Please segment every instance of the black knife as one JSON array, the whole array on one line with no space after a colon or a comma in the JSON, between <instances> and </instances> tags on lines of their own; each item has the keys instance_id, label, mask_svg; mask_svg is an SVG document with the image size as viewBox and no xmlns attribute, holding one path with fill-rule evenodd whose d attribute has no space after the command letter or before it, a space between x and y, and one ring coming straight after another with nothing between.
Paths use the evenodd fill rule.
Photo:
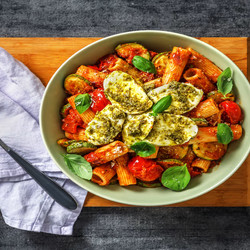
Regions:
<instances>
[{"instance_id":1,"label":"black knife","mask_svg":"<svg viewBox=\"0 0 250 250\"><path fill-rule=\"evenodd\" d=\"M77 207L77 203L74 198L55 182L50 178L42 172L37 169L19 155L9 147L0 139L0 146L18 163L35 181L60 205L70 210L75 210Z\"/></svg>"}]
</instances>

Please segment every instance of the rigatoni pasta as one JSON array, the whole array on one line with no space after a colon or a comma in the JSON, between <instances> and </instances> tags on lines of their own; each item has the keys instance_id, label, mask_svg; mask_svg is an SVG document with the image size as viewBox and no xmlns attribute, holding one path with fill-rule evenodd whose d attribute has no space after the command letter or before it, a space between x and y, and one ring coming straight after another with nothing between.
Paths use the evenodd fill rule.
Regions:
<instances>
[{"instance_id":1,"label":"rigatoni pasta","mask_svg":"<svg viewBox=\"0 0 250 250\"><path fill-rule=\"evenodd\" d=\"M106 165L102 165L94 168L93 171L92 177L91 181L96 183L100 185L100 186L104 186L109 185L110 181L115 175L116 173L114 169L112 168L111 168L110 164Z\"/></svg>"},{"instance_id":2,"label":"rigatoni pasta","mask_svg":"<svg viewBox=\"0 0 250 250\"><path fill-rule=\"evenodd\" d=\"M208 93L214 90L215 90L215 85L209 81L205 74L203 73L201 69L195 68L189 68L183 75L186 81L192 84L196 87L203 90L204 93Z\"/></svg>"},{"instance_id":3,"label":"rigatoni pasta","mask_svg":"<svg viewBox=\"0 0 250 250\"><path fill-rule=\"evenodd\" d=\"M119 180L119 185L123 186L134 185L137 183L136 179L129 170L128 168L128 164L129 158L128 154L125 154L125 155L118 157L114 160L114 168L117 174L118 182Z\"/></svg>"},{"instance_id":4,"label":"rigatoni pasta","mask_svg":"<svg viewBox=\"0 0 250 250\"><path fill-rule=\"evenodd\" d=\"M178 47L174 47L171 53L170 52L170 57L167 64L164 74L162 78L162 83L163 85L168 83L172 81L179 81L182 75L182 73L186 65L191 54L188 50Z\"/></svg>"},{"instance_id":5,"label":"rigatoni pasta","mask_svg":"<svg viewBox=\"0 0 250 250\"><path fill-rule=\"evenodd\" d=\"M193 65L194 65L194 67L201 69L205 74L213 83L217 82L218 77L222 72L220 68L215 65L215 64L205 57L203 56L199 53L191 48L186 49L192 53L192 54L189 60L189 63Z\"/></svg>"},{"instance_id":6,"label":"rigatoni pasta","mask_svg":"<svg viewBox=\"0 0 250 250\"><path fill-rule=\"evenodd\" d=\"M199 103L197 107L192 111L191 110L192 116L199 118L206 118L218 113L220 111L217 105L214 100L209 98L209 99L206 100Z\"/></svg>"},{"instance_id":7,"label":"rigatoni pasta","mask_svg":"<svg viewBox=\"0 0 250 250\"><path fill-rule=\"evenodd\" d=\"M125 72L132 76L133 77L139 82L141 82L141 76L139 71L128 63L120 58L117 58L114 63L115 64L110 65L110 67L108 67L108 69L110 72L115 71L120 71Z\"/></svg>"},{"instance_id":8,"label":"rigatoni pasta","mask_svg":"<svg viewBox=\"0 0 250 250\"><path fill-rule=\"evenodd\" d=\"M103 72L101 72L93 68L82 65L77 69L76 74L81 76L85 78L92 83L93 83L93 85L97 87L101 87L105 78L107 74Z\"/></svg>"},{"instance_id":9,"label":"rigatoni pasta","mask_svg":"<svg viewBox=\"0 0 250 250\"><path fill-rule=\"evenodd\" d=\"M192 167L195 167L199 169L203 172L207 172L209 168L210 164L211 166L211 162L212 161L199 158L196 158L192 163Z\"/></svg>"}]
</instances>

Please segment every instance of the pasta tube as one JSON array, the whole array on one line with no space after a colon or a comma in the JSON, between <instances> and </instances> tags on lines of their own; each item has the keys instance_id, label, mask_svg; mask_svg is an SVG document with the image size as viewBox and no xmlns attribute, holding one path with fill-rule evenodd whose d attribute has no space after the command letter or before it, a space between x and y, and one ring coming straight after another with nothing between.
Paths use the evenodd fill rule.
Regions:
<instances>
[{"instance_id":1,"label":"pasta tube","mask_svg":"<svg viewBox=\"0 0 250 250\"><path fill-rule=\"evenodd\" d=\"M207 172L207 170L208 170L211 163L211 161L199 158L196 159L192 162L191 166L194 167L201 169L203 172Z\"/></svg>"},{"instance_id":2,"label":"pasta tube","mask_svg":"<svg viewBox=\"0 0 250 250\"><path fill-rule=\"evenodd\" d=\"M217 105L214 100L209 98L210 99L208 99L204 101L200 102L196 108L190 112L191 116L191 117L202 118L206 118L211 116L220 112L219 107L218 109Z\"/></svg>"},{"instance_id":3,"label":"pasta tube","mask_svg":"<svg viewBox=\"0 0 250 250\"><path fill-rule=\"evenodd\" d=\"M106 165L106 164L94 168L93 171L92 177L91 181L96 183L100 185L101 186L109 185L110 181L115 174L116 174L115 170L111 168L110 164Z\"/></svg>"},{"instance_id":4,"label":"pasta tube","mask_svg":"<svg viewBox=\"0 0 250 250\"><path fill-rule=\"evenodd\" d=\"M114 64L110 65L109 64L108 70L112 72L113 71L121 71L126 73L132 76L137 82L141 83L142 81L142 79L139 71L128 63L120 58L117 58Z\"/></svg>"},{"instance_id":5,"label":"pasta tube","mask_svg":"<svg viewBox=\"0 0 250 250\"><path fill-rule=\"evenodd\" d=\"M123 155L127 153L128 152L128 148L123 142L119 141L115 141L98 149L97 150L86 155L84 157L86 160L94 165L98 165L106 163L115 159L118 157Z\"/></svg>"},{"instance_id":6,"label":"pasta tube","mask_svg":"<svg viewBox=\"0 0 250 250\"><path fill-rule=\"evenodd\" d=\"M92 68L82 65L77 69L76 74L81 76L83 77L92 83L93 83L94 86L99 87L103 87L103 82L105 78L107 75L107 73L102 72Z\"/></svg>"},{"instance_id":7,"label":"pasta tube","mask_svg":"<svg viewBox=\"0 0 250 250\"><path fill-rule=\"evenodd\" d=\"M125 154L115 159L114 162L115 163L114 168L116 171L118 178L119 184L122 186L134 185L137 183L136 179L129 170L127 165L128 161L128 154Z\"/></svg>"},{"instance_id":8,"label":"pasta tube","mask_svg":"<svg viewBox=\"0 0 250 250\"><path fill-rule=\"evenodd\" d=\"M179 81L181 77L183 71L186 65L191 54L191 52L187 50L180 47L174 47L170 55L167 66L165 70L164 74L162 78L162 85L166 84L172 81Z\"/></svg>"},{"instance_id":9,"label":"pasta tube","mask_svg":"<svg viewBox=\"0 0 250 250\"><path fill-rule=\"evenodd\" d=\"M208 93L215 89L215 88L214 84L210 82L206 76L202 71L201 69L195 68L190 68L185 72L183 76L185 79L187 81L192 84L196 87L203 90L204 93Z\"/></svg>"},{"instance_id":10,"label":"pasta tube","mask_svg":"<svg viewBox=\"0 0 250 250\"><path fill-rule=\"evenodd\" d=\"M191 48L187 48L187 50L191 52L192 54L189 60L190 63L194 65L194 67L201 69L205 74L208 78L210 80L214 83L217 82L218 77L222 72L219 67L218 67L208 59Z\"/></svg>"},{"instance_id":11,"label":"pasta tube","mask_svg":"<svg viewBox=\"0 0 250 250\"><path fill-rule=\"evenodd\" d=\"M189 144L199 143L208 142L217 142L217 127L199 127L198 130L198 132L196 136L187 143ZM242 134L242 129L241 125L237 125L239 124L235 125L231 125L231 127L233 134L233 140L237 140L241 138Z\"/></svg>"}]
</instances>

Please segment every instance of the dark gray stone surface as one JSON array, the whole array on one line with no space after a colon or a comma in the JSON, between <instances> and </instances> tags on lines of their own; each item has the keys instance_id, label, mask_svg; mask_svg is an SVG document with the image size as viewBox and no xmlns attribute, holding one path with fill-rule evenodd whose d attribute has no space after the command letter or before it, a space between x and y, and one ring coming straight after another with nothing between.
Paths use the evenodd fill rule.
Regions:
<instances>
[{"instance_id":1,"label":"dark gray stone surface","mask_svg":"<svg viewBox=\"0 0 250 250\"><path fill-rule=\"evenodd\" d=\"M191 1L173 0L169 1L159 0L152 1L120 0L110 1L106 0L100 1L95 0L89 1L72 0L68 1L60 0L51 1L47 0L42 1L34 0L21 1L0 0L0 36L5 37L40 37L44 36L65 37L100 37L131 30L150 29L168 30L194 36L250 36L249 21L250 5L249 0L229 1L203 0ZM22 231L7 226L0 215L0 249L115 249L228 249L250 249L250 208L161 208L84 208L75 226L74 235L69 237Z\"/></svg>"},{"instance_id":2,"label":"dark gray stone surface","mask_svg":"<svg viewBox=\"0 0 250 250\"><path fill-rule=\"evenodd\" d=\"M172 0L168 1L164 0L115 0L111 1L107 0L92 0L88 1L72 0L68 1L56 0L51 1L49 0L40 1L36 0L0 0L0 36L55 36L70 37L104 36L126 31L145 29L153 29L173 31L193 36L249 36L250 33L249 24L250 5L249 0L239 0L235 1L223 0Z\"/></svg>"},{"instance_id":3,"label":"dark gray stone surface","mask_svg":"<svg viewBox=\"0 0 250 250\"><path fill-rule=\"evenodd\" d=\"M205 249L225 249L240 250L249 249L250 245L250 238L249 208L162 208L85 208L82 212L75 226L74 236L58 236L40 233L28 232L14 229L9 227L2 222L0 224L0 249L17 249L21 250L36 249L102 249L106 250L157 249L190 249L194 250Z\"/></svg>"}]
</instances>

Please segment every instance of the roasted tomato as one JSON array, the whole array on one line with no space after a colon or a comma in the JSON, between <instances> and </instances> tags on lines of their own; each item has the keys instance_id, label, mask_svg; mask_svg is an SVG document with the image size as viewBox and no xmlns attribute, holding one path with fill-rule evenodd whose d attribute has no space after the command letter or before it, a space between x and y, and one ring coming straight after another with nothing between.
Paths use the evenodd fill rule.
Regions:
<instances>
[{"instance_id":1,"label":"roasted tomato","mask_svg":"<svg viewBox=\"0 0 250 250\"><path fill-rule=\"evenodd\" d=\"M91 93L90 94L92 99L91 108L94 112L100 111L105 108L108 104L112 104L111 103L106 97L102 88L98 88L100 89L96 89Z\"/></svg>"},{"instance_id":2,"label":"roasted tomato","mask_svg":"<svg viewBox=\"0 0 250 250\"><path fill-rule=\"evenodd\" d=\"M155 162L152 160L146 159L139 156L136 156L129 161L128 166L128 167L130 171L136 178L141 180L144 181L153 181L159 178L160 177L162 172L163 172L163 168Z\"/></svg>"},{"instance_id":3,"label":"roasted tomato","mask_svg":"<svg viewBox=\"0 0 250 250\"><path fill-rule=\"evenodd\" d=\"M232 101L225 101L221 103L220 103L219 107L222 111L222 118L223 120L232 124L237 124L241 119L241 110L239 106L239 105Z\"/></svg>"},{"instance_id":4,"label":"roasted tomato","mask_svg":"<svg viewBox=\"0 0 250 250\"><path fill-rule=\"evenodd\" d=\"M83 125L83 122L81 118L75 110L71 109L70 108L69 113L64 119L62 119L63 124L62 125L62 130L63 130L70 133L76 133L77 131L77 127Z\"/></svg>"}]
</instances>

